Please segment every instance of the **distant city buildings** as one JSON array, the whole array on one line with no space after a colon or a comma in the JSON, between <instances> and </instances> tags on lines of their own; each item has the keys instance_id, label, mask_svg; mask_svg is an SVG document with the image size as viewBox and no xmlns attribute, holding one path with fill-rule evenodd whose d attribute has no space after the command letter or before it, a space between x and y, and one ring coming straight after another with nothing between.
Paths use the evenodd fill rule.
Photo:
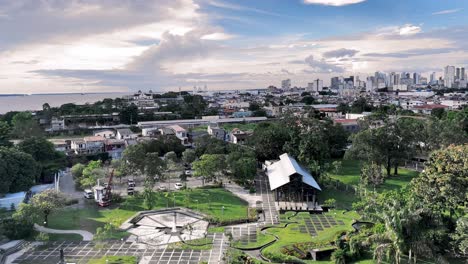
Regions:
<instances>
[{"instance_id":1,"label":"distant city buildings","mask_svg":"<svg viewBox=\"0 0 468 264\"><path fill-rule=\"evenodd\" d=\"M287 80L282 80L281 85L282 89L285 90L290 90L291 88L291 80L289 79L285 79Z\"/></svg>"}]
</instances>

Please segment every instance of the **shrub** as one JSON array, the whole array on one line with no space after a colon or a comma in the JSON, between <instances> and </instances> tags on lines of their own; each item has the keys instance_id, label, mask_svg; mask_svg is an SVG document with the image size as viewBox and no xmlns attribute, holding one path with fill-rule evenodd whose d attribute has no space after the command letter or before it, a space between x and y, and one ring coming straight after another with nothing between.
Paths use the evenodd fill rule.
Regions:
<instances>
[{"instance_id":1,"label":"shrub","mask_svg":"<svg viewBox=\"0 0 468 264\"><path fill-rule=\"evenodd\" d=\"M78 204L79 203L79 199L75 198L67 198L64 203L65 206L69 206L74 204Z\"/></svg>"},{"instance_id":2,"label":"shrub","mask_svg":"<svg viewBox=\"0 0 468 264\"><path fill-rule=\"evenodd\" d=\"M36 234L35 240L38 241L46 242L49 241L49 234L42 232L40 232L37 236Z\"/></svg>"},{"instance_id":3,"label":"shrub","mask_svg":"<svg viewBox=\"0 0 468 264\"><path fill-rule=\"evenodd\" d=\"M23 239L29 237L33 232L33 222L26 219L22 219L4 218L1 223L4 234L6 236L10 239L14 240L19 239Z\"/></svg>"}]
</instances>

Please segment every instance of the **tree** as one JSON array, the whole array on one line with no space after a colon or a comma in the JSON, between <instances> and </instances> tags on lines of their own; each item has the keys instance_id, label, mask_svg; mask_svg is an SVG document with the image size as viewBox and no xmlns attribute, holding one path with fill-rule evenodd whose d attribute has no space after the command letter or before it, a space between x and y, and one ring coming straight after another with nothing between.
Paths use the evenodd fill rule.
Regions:
<instances>
[{"instance_id":1,"label":"tree","mask_svg":"<svg viewBox=\"0 0 468 264\"><path fill-rule=\"evenodd\" d=\"M256 156L259 161L262 161L276 159L282 154L284 153L284 144L290 140L290 134L287 126L276 122L269 122L267 123L262 123L258 124L254 131L253 136L249 140L249 145L252 145L255 150Z\"/></svg>"},{"instance_id":2,"label":"tree","mask_svg":"<svg viewBox=\"0 0 468 264\"><path fill-rule=\"evenodd\" d=\"M27 138L18 144L18 148L22 151L31 155L36 161L40 166L40 180L43 181L49 182L53 180L52 176L60 170L64 168L66 164L66 159L64 154L60 152L55 150L53 144L44 138L31 137Z\"/></svg>"},{"instance_id":3,"label":"tree","mask_svg":"<svg viewBox=\"0 0 468 264\"><path fill-rule=\"evenodd\" d=\"M382 174L382 170L381 166L376 164L377 163L366 163L362 166L361 171L361 180L365 185L370 184L371 184L375 187L383 183L384 182L384 178Z\"/></svg>"},{"instance_id":4,"label":"tree","mask_svg":"<svg viewBox=\"0 0 468 264\"><path fill-rule=\"evenodd\" d=\"M184 163L190 164L195 161L197 157L195 151L192 149L186 149L182 154L182 159Z\"/></svg>"},{"instance_id":5,"label":"tree","mask_svg":"<svg viewBox=\"0 0 468 264\"><path fill-rule=\"evenodd\" d=\"M71 169L71 173L73 177L73 178L77 179L82 177L83 176L83 172L86 166L86 165L80 163L76 163Z\"/></svg>"},{"instance_id":6,"label":"tree","mask_svg":"<svg viewBox=\"0 0 468 264\"><path fill-rule=\"evenodd\" d=\"M250 104L249 102L249 106L248 110L253 112L254 111L260 110L261 108L259 104L255 102L251 102Z\"/></svg>"},{"instance_id":7,"label":"tree","mask_svg":"<svg viewBox=\"0 0 468 264\"><path fill-rule=\"evenodd\" d=\"M468 190L468 144L457 146L452 145L447 148L436 151L431 154L423 172L420 176L412 181L414 187L413 191L423 202L426 206L440 212L450 212L451 216L461 206L466 205L468 198L466 190Z\"/></svg>"},{"instance_id":8,"label":"tree","mask_svg":"<svg viewBox=\"0 0 468 264\"><path fill-rule=\"evenodd\" d=\"M83 171L83 176L80 180L80 184L83 186L86 186L90 188L96 184L98 179L102 179L105 178L106 173L102 167L102 163L99 159L98 161L91 161L86 167Z\"/></svg>"},{"instance_id":9,"label":"tree","mask_svg":"<svg viewBox=\"0 0 468 264\"><path fill-rule=\"evenodd\" d=\"M227 154L228 143L222 140L217 139L212 137L208 135L204 135L204 136L197 138L194 143L195 147L195 152L198 157L202 156L204 154Z\"/></svg>"},{"instance_id":10,"label":"tree","mask_svg":"<svg viewBox=\"0 0 468 264\"><path fill-rule=\"evenodd\" d=\"M13 116L12 123L13 126L12 135L17 138L23 139L31 137L39 137L43 135L43 132L38 123L29 112L20 112Z\"/></svg>"},{"instance_id":11,"label":"tree","mask_svg":"<svg viewBox=\"0 0 468 264\"><path fill-rule=\"evenodd\" d=\"M4 148L0 147L0 193L16 192L23 191L28 191L35 183L36 174L38 170L38 166L32 156L26 153L20 151L14 148Z\"/></svg>"},{"instance_id":12,"label":"tree","mask_svg":"<svg viewBox=\"0 0 468 264\"><path fill-rule=\"evenodd\" d=\"M64 205L65 197L60 193L54 190L47 190L33 196L30 202L34 212L41 212L44 218L44 223L46 227L48 223L48 216L53 212L63 207Z\"/></svg>"},{"instance_id":13,"label":"tree","mask_svg":"<svg viewBox=\"0 0 468 264\"><path fill-rule=\"evenodd\" d=\"M468 216L465 216L458 219L457 222L455 233L450 237L452 237L455 250L463 256L464 256L468 255Z\"/></svg>"},{"instance_id":14,"label":"tree","mask_svg":"<svg viewBox=\"0 0 468 264\"><path fill-rule=\"evenodd\" d=\"M138 108L136 105L132 104L128 106L123 108L120 112L119 114L120 120L123 124L134 124L138 122Z\"/></svg>"},{"instance_id":15,"label":"tree","mask_svg":"<svg viewBox=\"0 0 468 264\"><path fill-rule=\"evenodd\" d=\"M361 97L360 97L352 103L351 108L351 113L359 113L368 112L372 111L373 107L373 106L369 104L365 98Z\"/></svg>"},{"instance_id":16,"label":"tree","mask_svg":"<svg viewBox=\"0 0 468 264\"><path fill-rule=\"evenodd\" d=\"M431 110L431 116L433 116L439 119L441 119L446 116L446 112L444 108L436 108Z\"/></svg>"},{"instance_id":17,"label":"tree","mask_svg":"<svg viewBox=\"0 0 468 264\"><path fill-rule=\"evenodd\" d=\"M0 147L10 147L13 145L10 141L9 142L11 129L7 122L0 121Z\"/></svg>"},{"instance_id":18,"label":"tree","mask_svg":"<svg viewBox=\"0 0 468 264\"><path fill-rule=\"evenodd\" d=\"M33 232L35 216L37 215L33 207L29 204L21 203L18 208L13 214L11 218L5 218L1 219L1 224L4 235L11 239L23 239L29 237Z\"/></svg>"},{"instance_id":19,"label":"tree","mask_svg":"<svg viewBox=\"0 0 468 264\"><path fill-rule=\"evenodd\" d=\"M206 180L210 181L216 178L218 172L220 172L224 167L224 155L218 154L203 154L198 161L193 162L194 176L201 176L203 179L203 185Z\"/></svg>"},{"instance_id":20,"label":"tree","mask_svg":"<svg viewBox=\"0 0 468 264\"><path fill-rule=\"evenodd\" d=\"M307 105L312 105L315 101L315 99L311 96L306 96L302 98L301 101L303 103Z\"/></svg>"},{"instance_id":21,"label":"tree","mask_svg":"<svg viewBox=\"0 0 468 264\"><path fill-rule=\"evenodd\" d=\"M416 143L419 143L414 135L418 131L411 131L415 128L410 121L403 119L395 121L388 120L387 118L378 116L370 116L362 124L365 129L351 136L352 146L346 153L344 157L362 160L384 166L387 172L387 176L390 176L392 165L396 168L402 160L410 158L414 152ZM397 174L397 168L394 173Z\"/></svg>"}]
</instances>

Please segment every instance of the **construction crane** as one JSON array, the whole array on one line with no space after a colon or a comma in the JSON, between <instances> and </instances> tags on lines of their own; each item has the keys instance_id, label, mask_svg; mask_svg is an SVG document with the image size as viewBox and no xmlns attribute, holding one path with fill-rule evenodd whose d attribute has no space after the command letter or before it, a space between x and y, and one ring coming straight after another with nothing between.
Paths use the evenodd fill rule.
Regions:
<instances>
[{"instance_id":1,"label":"construction crane","mask_svg":"<svg viewBox=\"0 0 468 264\"><path fill-rule=\"evenodd\" d=\"M94 189L94 194L95 200L98 204L98 205L102 207L106 207L110 205L111 203L111 199L112 183L114 174L114 170L113 169L110 175L109 180L106 186L100 186L98 180L98 184Z\"/></svg>"}]
</instances>

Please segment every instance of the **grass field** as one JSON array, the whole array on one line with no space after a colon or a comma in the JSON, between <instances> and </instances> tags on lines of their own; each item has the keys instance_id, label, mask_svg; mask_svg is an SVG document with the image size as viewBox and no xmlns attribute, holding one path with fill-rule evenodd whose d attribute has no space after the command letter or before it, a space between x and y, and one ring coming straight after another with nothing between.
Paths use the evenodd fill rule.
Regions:
<instances>
[{"instance_id":1,"label":"grass field","mask_svg":"<svg viewBox=\"0 0 468 264\"><path fill-rule=\"evenodd\" d=\"M49 237L49 241L82 241L83 237L81 235L77 234L48 234Z\"/></svg>"},{"instance_id":2,"label":"grass field","mask_svg":"<svg viewBox=\"0 0 468 264\"><path fill-rule=\"evenodd\" d=\"M251 249L260 247L267 244L275 239L274 236L273 236L269 234L265 234L261 233L258 229L257 234L257 241L255 242L250 242L246 244L242 244L240 240L237 240L232 242L232 246L243 249Z\"/></svg>"},{"instance_id":3,"label":"grass field","mask_svg":"<svg viewBox=\"0 0 468 264\"><path fill-rule=\"evenodd\" d=\"M157 209L175 206L186 207L203 213L210 217L223 221L224 220L244 219L247 217L248 203L229 192L221 188L213 188L211 189L196 189L173 192L157 192L156 204L153 209ZM80 229L89 231L94 233L98 227L102 227L106 223L110 223L119 226L137 212L148 209L143 207L143 199L135 197L130 197L126 201L119 205L113 205L107 208L101 208L94 204L88 204L85 208L77 209L71 209L67 208L54 213L50 215L48 224L50 228L67 230L74 229ZM112 236L117 239L126 234L117 232Z\"/></svg>"},{"instance_id":4,"label":"grass field","mask_svg":"<svg viewBox=\"0 0 468 264\"><path fill-rule=\"evenodd\" d=\"M88 263L89 264L137 264L137 258L134 256L105 256L99 259L90 260Z\"/></svg>"},{"instance_id":5,"label":"grass field","mask_svg":"<svg viewBox=\"0 0 468 264\"><path fill-rule=\"evenodd\" d=\"M356 212L348 212L343 214L343 211L335 210L325 214L330 215L337 221L342 220L344 225L336 225L318 232L316 236L312 237L307 233L302 233L296 229L299 225L303 225L304 221L299 217L309 215L306 213L300 213L295 217L294 217L289 221L296 221L300 224L291 224L284 228L271 228L266 231L279 237L279 241L264 249L263 253L268 257L277 256L279 257L286 256L281 253L281 249L286 246L289 246L298 243L304 243L313 242L319 244L327 244L330 242L335 240L338 234L352 230L351 223L360 217ZM305 263L331 263L329 262L319 262L313 261L307 262ZM287 213L284 217L290 216L292 213Z\"/></svg>"},{"instance_id":6,"label":"grass field","mask_svg":"<svg viewBox=\"0 0 468 264\"><path fill-rule=\"evenodd\" d=\"M338 203L336 205L337 209L350 209L353 202L357 201L357 197L354 195L353 186L359 185L361 164L359 161L349 160L342 160L342 168L335 174L330 174L331 177L349 185L348 191L344 190L336 191L329 191L325 190L318 195L321 202L331 198L335 199ZM384 183L376 188L376 191L380 192L399 189L407 185L412 179L418 175L418 172L399 167L399 175L387 178ZM370 191L374 187L369 187Z\"/></svg>"},{"instance_id":7,"label":"grass field","mask_svg":"<svg viewBox=\"0 0 468 264\"><path fill-rule=\"evenodd\" d=\"M331 177L340 181L346 184L357 186L360 180L360 176L361 162L352 160L342 160L342 169L335 174L331 174ZM399 175L386 178L385 183L378 187L377 186L377 191L382 191L393 190L398 189L408 184L411 180L413 178L417 176L418 172L406 169L400 167L398 171Z\"/></svg>"},{"instance_id":8,"label":"grass field","mask_svg":"<svg viewBox=\"0 0 468 264\"><path fill-rule=\"evenodd\" d=\"M237 123L235 124L225 124L221 125L222 128L229 132L233 130L231 129L237 128L244 131L252 131L257 127L258 123L247 123L243 124L241 123Z\"/></svg>"}]
</instances>

